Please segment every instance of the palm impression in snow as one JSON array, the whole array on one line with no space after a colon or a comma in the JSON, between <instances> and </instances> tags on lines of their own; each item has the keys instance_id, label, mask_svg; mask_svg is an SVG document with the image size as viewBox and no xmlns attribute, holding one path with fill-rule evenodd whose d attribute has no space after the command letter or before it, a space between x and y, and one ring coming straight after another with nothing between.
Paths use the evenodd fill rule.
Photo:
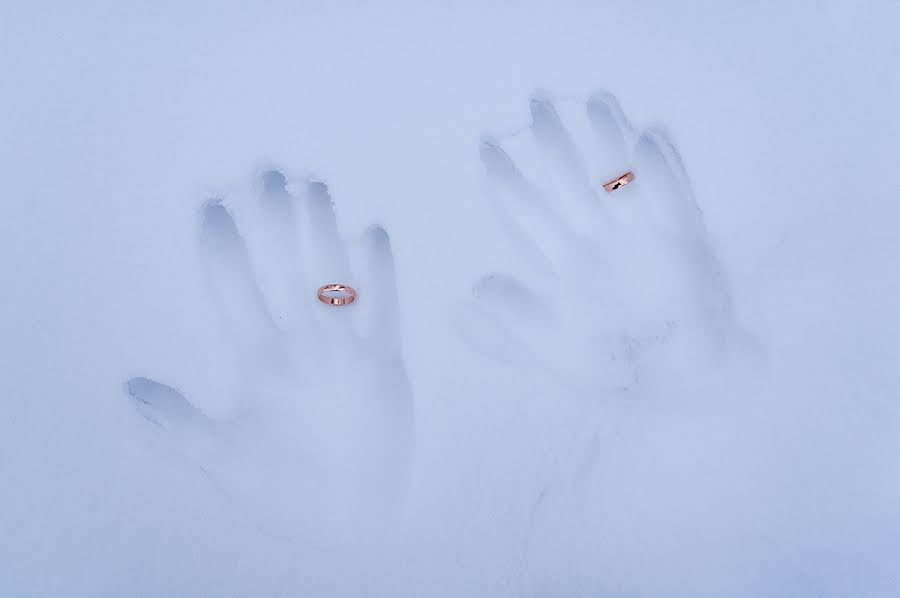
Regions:
<instances>
[{"instance_id":1,"label":"palm impression in snow","mask_svg":"<svg viewBox=\"0 0 900 598\"><path fill-rule=\"evenodd\" d=\"M729 294L679 158L673 147L656 130L635 134L612 96L605 94L581 101L554 102L543 96L531 99L532 125L508 135L483 140L480 152L485 171L487 193L509 238L523 262L520 274L488 274L475 284L472 299L465 304L457 319L462 335L476 350L513 365L543 368L578 392L621 391L654 381L668 383L673 376L692 377L698 365L711 366L719 359L732 327ZM635 180L609 193L602 186L631 170Z\"/></svg>"},{"instance_id":2,"label":"palm impression in snow","mask_svg":"<svg viewBox=\"0 0 900 598\"><path fill-rule=\"evenodd\" d=\"M164 432L164 439L206 474L210 481L265 531L286 537L309 536L318 531L333 537L336 527L360 520L378 520L366 514L382 513L404 496L413 448L413 401L401 354L393 257L387 232L377 226L368 230L359 246L360 262L354 277L348 247L339 236L331 197L325 184L313 181L288 186L283 174L266 172L255 192L208 202L202 209L200 243L216 307L221 309L236 344L234 403L240 406L231 418L213 421L173 387L144 377L129 379L127 389L142 414ZM316 290L324 283L351 281L359 293L356 302L336 308L318 300Z\"/></svg>"}]
</instances>

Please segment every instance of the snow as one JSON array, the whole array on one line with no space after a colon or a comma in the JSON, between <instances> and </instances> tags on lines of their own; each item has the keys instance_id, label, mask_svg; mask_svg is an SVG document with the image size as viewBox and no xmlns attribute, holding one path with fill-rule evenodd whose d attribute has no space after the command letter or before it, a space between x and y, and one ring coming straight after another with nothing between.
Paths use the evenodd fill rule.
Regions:
<instances>
[{"instance_id":1,"label":"snow","mask_svg":"<svg viewBox=\"0 0 900 598\"><path fill-rule=\"evenodd\" d=\"M760 6L706 2L681 7L648 0L631 3L292 4L38 3L0 6L0 273L4 282L0 309L0 596L895 596L900 586L900 393L897 241L900 189L900 4L808 2ZM355 305L333 309L315 301L315 287L333 281L353 283L361 293ZM626 167L635 169L637 181L607 196L599 186Z\"/></svg>"}]
</instances>

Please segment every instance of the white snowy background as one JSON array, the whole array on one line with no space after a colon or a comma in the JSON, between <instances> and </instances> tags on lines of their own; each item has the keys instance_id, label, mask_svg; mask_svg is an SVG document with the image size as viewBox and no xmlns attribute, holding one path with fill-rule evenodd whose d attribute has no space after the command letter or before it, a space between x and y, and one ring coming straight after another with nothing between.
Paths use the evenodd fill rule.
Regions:
<instances>
[{"instance_id":1,"label":"white snowy background","mask_svg":"<svg viewBox=\"0 0 900 598\"><path fill-rule=\"evenodd\" d=\"M745 3L581 2L469 3L3 2L0 16L0 597L61 596L895 596L900 594L900 235L900 3L876 1ZM636 132L657 130L678 150L730 301L730 349L710 367L692 359L696 346L672 344L676 359L641 371L641 382L625 393L606 392L591 365L591 329L604 326L602 290L608 266L645 282L671 276L669 269L638 268L624 242L606 243L606 261L567 264L584 286L557 288L584 326L551 322L536 337L549 354L505 359L515 350L472 342L472 334L488 333L469 309L485 273L519 276L530 260L511 243L489 200L480 150L489 138L502 144L532 124L531 100L575 104L597 93L613 94ZM376 472L398 466L391 492L342 474L352 490L321 495L310 462L287 453L243 453L240 466L207 469L197 454L217 459L220 446L192 446L194 432L151 424L125 389L126 381L143 376L174 388L210 418L225 420L238 407L248 355L235 349L203 255L204 203L222 197L251 246L253 223L239 206L272 168L294 181L325 181L334 203L340 234L353 248L373 223L388 230L396 274L396 307L362 346L378 373L382 359L391 363L386 395L412 398L411 432L377 460L382 443L362 446L339 408L325 402L321 468L361 450ZM302 402L354 378L357 353L332 351L333 370L312 368L298 387L262 378L258 394ZM259 426L242 440L254 448L291 433L291 426ZM676 302L622 291L622 304L664 309ZM359 275L391 271L376 255ZM255 407L275 421L278 407L262 402ZM378 354L385 346L399 346L397 360ZM528 307L500 289L511 309Z\"/></svg>"}]
</instances>

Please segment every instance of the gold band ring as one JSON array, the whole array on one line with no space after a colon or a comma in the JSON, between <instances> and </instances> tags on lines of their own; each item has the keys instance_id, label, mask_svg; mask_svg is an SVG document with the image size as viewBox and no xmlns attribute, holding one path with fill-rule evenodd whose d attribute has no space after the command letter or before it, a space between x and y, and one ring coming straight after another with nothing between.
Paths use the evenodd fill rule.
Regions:
<instances>
[{"instance_id":1,"label":"gold band ring","mask_svg":"<svg viewBox=\"0 0 900 598\"><path fill-rule=\"evenodd\" d=\"M614 191L628 184L634 180L636 176L630 171L603 185L604 189L608 192Z\"/></svg>"},{"instance_id":2,"label":"gold band ring","mask_svg":"<svg viewBox=\"0 0 900 598\"><path fill-rule=\"evenodd\" d=\"M350 304L356 299L357 293L352 287L342 284L326 284L319 288L317 293L318 299L324 303L332 305L339 306Z\"/></svg>"}]
</instances>

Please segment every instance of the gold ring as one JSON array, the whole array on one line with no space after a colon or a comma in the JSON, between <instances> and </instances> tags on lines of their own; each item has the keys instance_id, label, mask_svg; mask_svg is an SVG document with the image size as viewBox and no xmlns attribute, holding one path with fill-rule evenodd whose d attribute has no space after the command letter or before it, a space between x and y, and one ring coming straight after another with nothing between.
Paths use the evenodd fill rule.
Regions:
<instances>
[{"instance_id":1,"label":"gold ring","mask_svg":"<svg viewBox=\"0 0 900 598\"><path fill-rule=\"evenodd\" d=\"M608 192L614 191L628 184L634 180L636 176L630 171L603 185L604 189Z\"/></svg>"},{"instance_id":2,"label":"gold ring","mask_svg":"<svg viewBox=\"0 0 900 598\"><path fill-rule=\"evenodd\" d=\"M324 303L337 306L347 305L353 302L356 298L357 293L352 287L342 284L333 283L325 285L319 288L317 293L318 299Z\"/></svg>"}]
</instances>

